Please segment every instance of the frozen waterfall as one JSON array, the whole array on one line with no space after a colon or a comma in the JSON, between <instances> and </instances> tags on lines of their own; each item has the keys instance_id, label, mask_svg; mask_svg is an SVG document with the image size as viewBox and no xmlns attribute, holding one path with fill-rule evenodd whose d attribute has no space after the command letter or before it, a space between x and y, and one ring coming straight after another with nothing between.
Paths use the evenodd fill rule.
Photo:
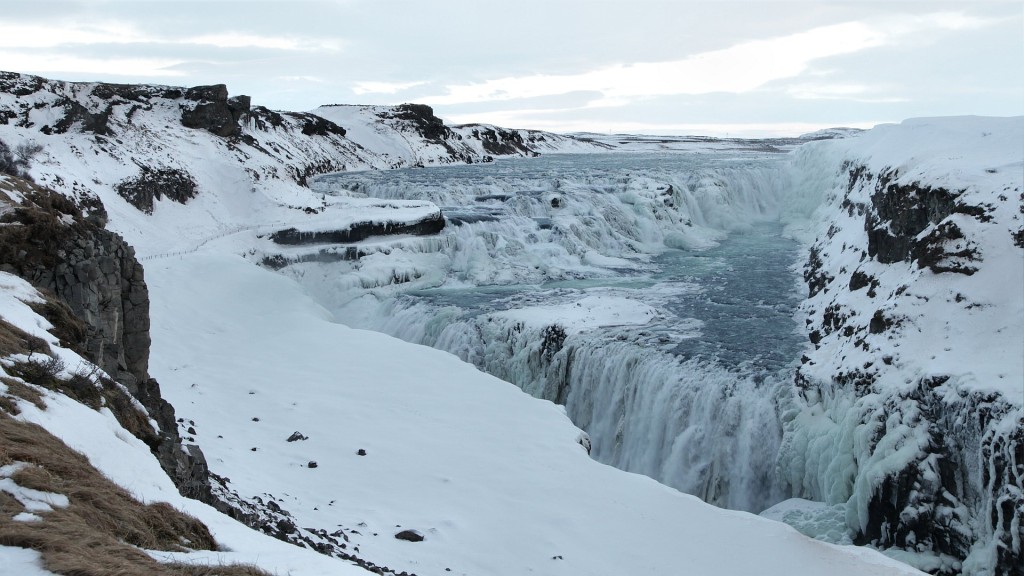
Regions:
<instances>
[{"instance_id":1,"label":"frozen waterfall","mask_svg":"<svg viewBox=\"0 0 1024 576\"><path fill-rule=\"evenodd\" d=\"M721 506L757 512L788 496L775 471L782 417L791 396L792 370L802 340L791 317L797 301L796 243L782 238L780 221L796 221L813 209L813 202L796 202L785 160L777 155L741 154L556 156L488 165L336 175L318 180L319 192L432 201L442 207L448 220L443 243L394 245L355 261L327 264L305 263L289 267L345 323L449 351L536 396L564 404L569 417L591 435L593 457L603 462L648 476Z\"/></svg>"}]
</instances>

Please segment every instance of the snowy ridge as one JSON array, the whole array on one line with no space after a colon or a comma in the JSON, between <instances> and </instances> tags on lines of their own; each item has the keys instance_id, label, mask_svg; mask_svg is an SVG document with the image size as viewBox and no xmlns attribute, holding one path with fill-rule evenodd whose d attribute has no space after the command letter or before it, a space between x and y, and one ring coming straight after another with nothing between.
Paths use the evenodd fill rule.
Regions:
<instances>
[{"instance_id":1,"label":"snowy ridge","mask_svg":"<svg viewBox=\"0 0 1024 576\"><path fill-rule=\"evenodd\" d=\"M540 153L593 152L603 150L602 146L571 137L540 131L507 129L491 125L445 126L442 120L433 115L431 107L415 104L405 104L397 106L343 105L320 106L312 113L349 128L347 137L364 149L375 151L394 168L493 161L495 156L535 156Z\"/></svg>"},{"instance_id":2,"label":"snowy ridge","mask_svg":"<svg viewBox=\"0 0 1024 576\"><path fill-rule=\"evenodd\" d=\"M364 570L338 560L279 541L247 527L205 504L181 496L146 444L124 429L109 409L94 410L62 394L29 384L30 389L41 395L46 408L41 409L33 403L13 395L8 384L0 383L0 397L12 397L17 400L18 420L38 424L87 457L92 465L143 502L167 502L175 508L198 518L208 526L222 549L217 551L195 551L185 554L151 551L156 558L169 560L174 557L196 564L252 563L270 571L299 575L346 574L366 574ZM52 352L71 370L99 370L75 352L60 345L59 340L49 332L52 328L49 322L30 308L27 304L42 302L42 298L28 282L5 272L0 272L0 318L47 342ZM30 517L47 513L50 506L67 506L68 498L62 494L37 494L18 485L8 477L14 472L11 465L0 468L0 491L29 502L33 515L14 517L13 521L38 521ZM21 548L0 547L0 561L6 570L24 561L25 569L17 574L50 573L39 568L39 558L24 558ZM23 354L0 359L0 376L14 378L8 372L13 360L26 360Z\"/></svg>"},{"instance_id":3,"label":"snowy ridge","mask_svg":"<svg viewBox=\"0 0 1024 576\"><path fill-rule=\"evenodd\" d=\"M277 112L249 104L248 96L228 98L225 86L187 88L159 86L64 82L2 71L0 75L0 137L12 148L24 143L40 144L43 150L33 159L31 171L35 181L65 194L103 206L113 229L127 239L143 257L192 251L211 240L238 232L256 231L261 236L285 228L342 230L356 222L356 213L370 223L418 222L424 218L423 204L388 203L385 211L372 212L373 200L333 198L328 206L322 196L311 192L307 186L316 175L343 170L387 169L399 166L475 162L484 161L483 145L448 128L426 106L374 107L321 107L324 117L309 113ZM556 151L561 144L575 151L589 147L570 138L546 134L544 151ZM508 152L516 155L535 155L529 144ZM503 152L488 152L490 158Z\"/></svg>"}]
</instances>

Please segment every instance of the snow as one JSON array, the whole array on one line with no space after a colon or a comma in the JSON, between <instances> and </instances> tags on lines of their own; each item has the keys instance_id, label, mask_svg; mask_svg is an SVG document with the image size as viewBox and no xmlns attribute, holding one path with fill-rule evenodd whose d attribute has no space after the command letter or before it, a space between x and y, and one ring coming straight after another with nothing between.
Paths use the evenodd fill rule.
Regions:
<instances>
[{"instance_id":1,"label":"snow","mask_svg":"<svg viewBox=\"0 0 1024 576\"><path fill-rule=\"evenodd\" d=\"M641 302L627 298L597 294L586 296L575 301L560 304L524 307L496 313L493 316L523 322L536 326L559 325L569 333L577 333L596 328L626 325L644 325L659 315L657 309Z\"/></svg>"},{"instance_id":2,"label":"snow","mask_svg":"<svg viewBox=\"0 0 1024 576\"><path fill-rule=\"evenodd\" d=\"M9 494L17 500L30 512L52 512L54 507L61 508L66 508L69 503L67 497L63 495L41 491L20 486L13 481L15 480L9 478L0 478L0 490Z\"/></svg>"},{"instance_id":3,"label":"snow","mask_svg":"<svg viewBox=\"0 0 1024 576\"><path fill-rule=\"evenodd\" d=\"M822 541L848 545L852 543L846 523L846 506L841 504L832 505L800 498L792 498L781 502L761 512L759 516L783 522L793 527L801 533Z\"/></svg>"},{"instance_id":4,"label":"snow","mask_svg":"<svg viewBox=\"0 0 1024 576\"><path fill-rule=\"evenodd\" d=\"M5 573L20 576L57 576L57 575L42 568L41 554L34 550L30 549L7 546L0 545L0 559L2 559Z\"/></svg>"}]
</instances>

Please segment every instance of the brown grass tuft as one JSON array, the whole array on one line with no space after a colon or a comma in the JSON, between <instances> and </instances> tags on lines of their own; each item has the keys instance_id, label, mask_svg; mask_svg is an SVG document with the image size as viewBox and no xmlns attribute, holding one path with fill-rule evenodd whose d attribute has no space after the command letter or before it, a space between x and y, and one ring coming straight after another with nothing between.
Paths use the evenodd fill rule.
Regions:
<instances>
[{"instance_id":1,"label":"brown grass tuft","mask_svg":"<svg viewBox=\"0 0 1024 576\"><path fill-rule=\"evenodd\" d=\"M50 352L49 346L45 341L38 337L29 334L0 317L0 357L4 357L16 354L20 354L41 353L46 354Z\"/></svg>"},{"instance_id":2,"label":"brown grass tuft","mask_svg":"<svg viewBox=\"0 0 1024 576\"><path fill-rule=\"evenodd\" d=\"M216 566L201 566L176 563L165 565L176 576L268 576L267 572L254 565L248 564L239 564Z\"/></svg>"},{"instance_id":3,"label":"brown grass tuft","mask_svg":"<svg viewBox=\"0 0 1024 576\"><path fill-rule=\"evenodd\" d=\"M33 387L20 380L13 378L0 377L0 381L7 387L7 396L0 396L0 409L4 410L9 414L17 415L20 411L17 407L16 399L28 400L41 410L46 410L46 404L43 400L43 396Z\"/></svg>"},{"instance_id":4,"label":"brown grass tuft","mask_svg":"<svg viewBox=\"0 0 1024 576\"><path fill-rule=\"evenodd\" d=\"M82 343L85 342L87 330L85 323L77 317L68 305L62 301L49 289L37 287L37 291L43 296L44 302L34 302L29 304L30 308L35 312L46 319L53 327L48 331L58 338L62 346L83 354Z\"/></svg>"},{"instance_id":5,"label":"brown grass tuft","mask_svg":"<svg viewBox=\"0 0 1024 576\"><path fill-rule=\"evenodd\" d=\"M84 456L72 450L41 427L19 421L0 413L0 462L25 462L33 464L13 474L14 481L21 486L66 495L71 503L68 507L40 514L44 520L37 522L14 522L11 516L23 510L17 501L0 491L0 545L24 547L38 550L42 555L45 568L56 573L74 576L122 576L140 574L176 576L210 574L234 574L238 576L267 576L255 567L241 567L242 572L230 572L220 567L160 564L137 548L176 551L192 549L215 550L217 545L204 524L164 503L142 504L91 466Z\"/></svg>"}]
</instances>

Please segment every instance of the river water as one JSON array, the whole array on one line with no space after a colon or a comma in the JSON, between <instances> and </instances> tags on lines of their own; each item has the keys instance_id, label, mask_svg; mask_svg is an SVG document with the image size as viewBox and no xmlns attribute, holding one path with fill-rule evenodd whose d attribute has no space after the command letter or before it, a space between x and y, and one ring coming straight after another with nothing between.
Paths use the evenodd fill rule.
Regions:
<instances>
[{"instance_id":1,"label":"river water","mask_svg":"<svg viewBox=\"0 0 1024 576\"><path fill-rule=\"evenodd\" d=\"M795 266L799 246L782 235L788 180L783 157L740 151L714 154L660 154L556 155L482 165L339 174L321 178L316 185L323 193L431 200L441 206L449 221L441 242L405 243L348 263L296 265L297 274L316 289L341 322L447 350L536 396L563 404L569 417L590 435L594 459L652 478L720 506L757 512L789 496L776 474L776 457L782 434L781 420L792 394L792 372L804 341L792 316L801 297ZM577 322L571 311L596 303L603 313L622 321ZM335 281L345 275L362 277L358 286Z\"/></svg>"}]
</instances>

